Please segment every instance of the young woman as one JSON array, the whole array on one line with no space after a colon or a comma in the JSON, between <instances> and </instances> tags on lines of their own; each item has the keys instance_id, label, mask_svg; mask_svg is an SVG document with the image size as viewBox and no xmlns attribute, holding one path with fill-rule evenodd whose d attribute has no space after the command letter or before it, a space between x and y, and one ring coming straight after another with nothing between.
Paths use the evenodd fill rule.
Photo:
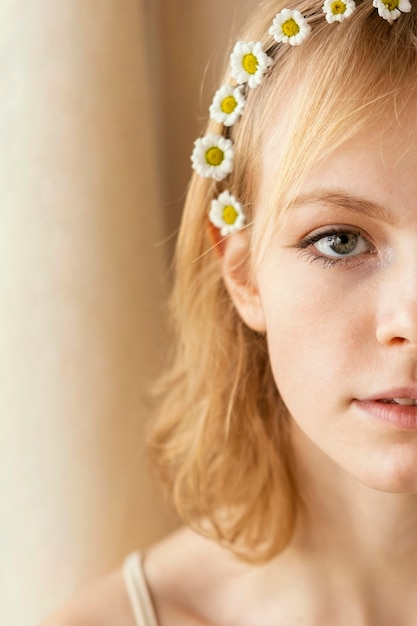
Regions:
<instances>
[{"instance_id":1,"label":"young woman","mask_svg":"<svg viewBox=\"0 0 417 626\"><path fill-rule=\"evenodd\" d=\"M172 307L178 339L172 364L161 385L163 400L149 436L149 453L187 526L143 555L128 555L123 567L51 619L50 626L197 626L296 626L416 626L417 618L417 14L408 0L342 0L285 4L270 0L254 7L252 19L234 49L224 82L210 106L210 121L204 137L196 141L192 159L194 172L178 242L176 277Z\"/></svg>"}]
</instances>

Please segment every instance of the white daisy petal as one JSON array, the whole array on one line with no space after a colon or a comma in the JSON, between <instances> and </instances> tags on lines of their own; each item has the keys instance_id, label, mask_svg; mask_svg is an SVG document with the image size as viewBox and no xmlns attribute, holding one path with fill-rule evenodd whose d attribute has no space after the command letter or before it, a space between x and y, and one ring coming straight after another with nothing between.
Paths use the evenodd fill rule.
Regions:
<instances>
[{"instance_id":1,"label":"white daisy petal","mask_svg":"<svg viewBox=\"0 0 417 626\"><path fill-rule=\"evenodd\" d=\"M220 135L209 134L204 137L196 140L194 144L194 149L191 157L193 169L201 176L207 178L212 178L217 181L223 180L233 169L233 161L234 153L233 142Z\"/></svg>"},{"instance_id":2,"label":"white daisy petal","mask_svg":"<svg viewBox=\"0 0 417 626\"><path fill-rule=\"evenodd\" d=\"M247 83L250 88L256 88L262 82L265 73L273 60L265 53L261 42L242 42L240 41L236 43L230 58L231 62L231 76L235 78L239 85Z\"/></svg>"},{"instance_id":3,"label":"white daisy petal","mask_svg":"<svg viewBox=\"0 0 417 626\"><path fill-rule=\"evenodd\" d=\"M227 191L223 191L217 198L212 200L209 215L210 222L220 229L221 236L227 236L241 229L245 223L245 217L241 205L232 194Z\"/></svg>"},{"instance_id":4,"label":"white daisy petal","mask_svg":"<svg viewBox=\"0 0 417 626\"><path fill-rule=\"evenodd\" d=\"M217 122L229 127L235 124L241 115L245 105L245 98L240 87L235 88L226 84L218 90L215 95L209 109L211 118Z\"/></svg>"},{"instance_id":5,"label":"white daisy petal","mask_svg":"<svg viewBox=\"0 0 417 626\"><path fill-rule=\"evenodd\" d=\"M387 21L391 24L401 16L401 13L406 13L411 11L411 5L409 0L373 0L373 6L378 9L378 14Z\"/></svg>"},{"instance_id":6,"label":"white daisy petal","mask_svg":"<svg viewBox=\"0 0 417 626\"><path fill-rule=\"evenodd\" d=\"M400 0L399 3L398 8L401 12L406 13L411 12L412 7L410 1L408 0Z\"/></svg>"},{"instance_id":7,"label":"white daisy petal","mask_svg":"<svg viewBox=\"0 0 417 626\"><path fill-rule=\"evenodd\" d=\"M283 9L282 11L275 16L273 23L268 32L272 35L277 42L288 43L291 45L299 45L307 38L311 31L311 27L298 10Z\"/></svg>"},{"instance_id":8,"label":"white daisy petal","mask_svg":"<svg viewBox=\"0 0 417 626\"><path fill-rule=\"evenodd\" d=\"M336 22L336 21L340 22L349 17L354 11L356 7L354 0L325 0L322 8L328 23Z\"/></svg>"}]
</instances>

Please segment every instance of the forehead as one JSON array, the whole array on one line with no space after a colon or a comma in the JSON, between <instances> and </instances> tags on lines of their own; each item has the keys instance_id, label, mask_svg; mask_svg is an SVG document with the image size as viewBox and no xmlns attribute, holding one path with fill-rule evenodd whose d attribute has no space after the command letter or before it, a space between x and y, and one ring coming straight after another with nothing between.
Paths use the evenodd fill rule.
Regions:
<instances>
[{"instance_id":1,"label":"forehead","mask_svg":"<svg viewBox=\"0 0 417 626\"><path fill-rule=\"evenodd\" d=\"M323 137L310 138L310 146L295 135L296 125L286 123L285 115L278 111L272 116L263 142L259 205L264 206L274 204L275 213L290 203L297 195L325 186L344 188L366 197L371 187L374 195L384 195L384 202L391 199L393 204L413 201L417 194L417 96L409 98L396 108L393 101L390 110L380 111L369 123L369 116L355 120L354 130L350 137L343 137L343 129L323 142Z\"/></svg>"}]
</instances>

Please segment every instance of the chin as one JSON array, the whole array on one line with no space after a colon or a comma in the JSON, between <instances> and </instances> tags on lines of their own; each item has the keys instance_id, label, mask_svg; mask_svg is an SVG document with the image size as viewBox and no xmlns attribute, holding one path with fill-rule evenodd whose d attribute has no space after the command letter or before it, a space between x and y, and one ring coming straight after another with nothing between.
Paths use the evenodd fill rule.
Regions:
<instances>
[{"instance_id":1,"label":"chin","mask_svg":"<svg viewBox=\"0 0 417 626\"><path fill-rule=\"evenodd\" d=\"M356 478L363 484L372 489L382 492L394 494L417 494L417 452L415 458L406 463L404 458L396 464L392 462L386 463L372 471L370 467L364 474L360 475L355 471Z\"/></svg>"}]
</instances>

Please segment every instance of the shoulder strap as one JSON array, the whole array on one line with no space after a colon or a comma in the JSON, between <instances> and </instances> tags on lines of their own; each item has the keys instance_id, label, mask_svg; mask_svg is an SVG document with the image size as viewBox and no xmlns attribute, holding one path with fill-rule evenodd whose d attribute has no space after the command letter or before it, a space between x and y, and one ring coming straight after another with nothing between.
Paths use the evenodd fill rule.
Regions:
<instances>
[{"instance_id":1,"label":"shoulder strap","mask_svg":"<svg viewBox=\"0 0 417 626\"><path fill-rule=\"evenodd\" d=\"M142 562L142 556L137 552L127 556L123 564L123 574L127 590L135 618L137 626L158 626L158 625L144 574Z\"/></svg>"}]
</instances>

